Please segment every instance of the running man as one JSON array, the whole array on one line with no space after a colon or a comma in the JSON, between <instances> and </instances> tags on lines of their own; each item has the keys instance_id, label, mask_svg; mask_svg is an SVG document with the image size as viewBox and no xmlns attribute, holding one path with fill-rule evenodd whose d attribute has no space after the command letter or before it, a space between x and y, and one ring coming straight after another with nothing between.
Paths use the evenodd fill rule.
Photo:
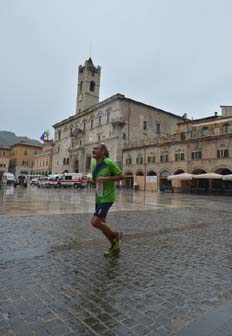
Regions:
<instances>
[{"instance_id":1,"label":"running man","mask_svg":"<svg viewBox=\"0 0 232 336\"><path fill-rule=\"evenodd\" d=\"M113 161L108 157L109 155L107 148L104 144L95 144L93 148L92 156L96 161L92 167L92 180L88 181L91 183L96 184L96 209L94 214L91 220L91 224L96 228L102 231L102 232L110 242L111 246L104 254L105 257L112 256L120 252L122 233L114 231L107 225L106 220L107 213L113 204L115 200L115 181L119 181L124 178L121 171L114 161Z\"/></svg>"}]
</instances>

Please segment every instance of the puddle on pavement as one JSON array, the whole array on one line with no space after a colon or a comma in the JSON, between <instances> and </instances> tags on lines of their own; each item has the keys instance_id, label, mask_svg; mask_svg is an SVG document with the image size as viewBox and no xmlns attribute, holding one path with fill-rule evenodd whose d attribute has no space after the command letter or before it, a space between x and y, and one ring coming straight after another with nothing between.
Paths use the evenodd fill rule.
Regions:
<instances>
[{"instance_id":1,"label":"puddle on pavement","mask_svg":"<svg viewBox=\"0 0 232 336\"><path fill-rule=\"evenodd\" d=\"M123 236L123 241L137 239L135 240L146 238L154 239L154 237L157 237L166 234L170 234L176 232L182 232L191 231L197 229L204 229L208 227L208 224L200 223L202 224L195 224L187 225L179 227L171 227L159 229L154 231L137 233L125 234ZM98 246L103 244L106 243L102 240L98 239L90 239L92 240L88 240L76 243L54 246L50 246L48 253L62 252L70 250L79 250L86 247L86 245L94 247L94 246Z\"/></svg>"},{"instance_id":2,"label":"puddle on pavement","mask_svg":"<svg viewBox=\"0 0 232 336\"><path fill-rule=\"evenodd\" d=\"M9 187L0 189L0 216L22 216L39 215L56 214L79 213L93 213L95 206L95 192L86 189L82 190L66 189L47 189L29 185L27 188L19 187ZM188 194L172 194L161 192L148 192L119 189L117 192L117 199L111 211L122 211L145 210L168 208L200 207L209 208L209 206L216 207L222 211L230 209L230 205L231 199L223 196L204 196Z\"/></svg>"}]
</instances>

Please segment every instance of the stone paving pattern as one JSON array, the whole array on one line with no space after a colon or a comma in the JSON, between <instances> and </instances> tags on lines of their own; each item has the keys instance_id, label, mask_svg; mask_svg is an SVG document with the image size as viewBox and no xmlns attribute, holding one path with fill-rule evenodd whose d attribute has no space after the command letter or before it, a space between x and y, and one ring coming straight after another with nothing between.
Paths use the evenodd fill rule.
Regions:
<instances>
[{"instance_id":1,"label":"stone paving pattern","mask_svg":"<svg viewBox=\"0 0 232 336\"><path fill-rule=\"evenodd\" d=\"M195 321L185 328L181 330L178 336L193 336L197 335L204 336L232 336L232 301L228 301L230 302L225 303L217 308L203 315L200 319Z\"/></svg>"},{"instance_id":2,"label":"stone paving pattern","mask_svg":"<svg viewBox=\"0 0 232 336\"><path fill-rule=\"evenodd\" d=\"M103 252L108 248L108 244L100 232L90 226L91 214L73 214L14 217L0 216L1 257L0 268L0 335L39 336L51 335L60 336L78 335L83 336L99 335L103 336L146 335L150 336L175 335L193 321L232 298L232 284L231 280L232 262L232 214L230 209L198 207L174 208L124 212L116 211L109 213L109 220L112 226L124 232L122 253L112 258L103 258Z\"/></svg>"}]
</instances>

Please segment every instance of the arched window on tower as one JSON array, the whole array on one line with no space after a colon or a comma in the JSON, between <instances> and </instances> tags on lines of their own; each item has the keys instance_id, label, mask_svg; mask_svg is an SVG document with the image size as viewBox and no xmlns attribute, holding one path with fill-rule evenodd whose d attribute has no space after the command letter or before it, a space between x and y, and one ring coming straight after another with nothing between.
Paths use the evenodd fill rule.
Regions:
<instances>
[{"instance_id":1,"label":"arched window on tower","mask_svg":"<svg viewBox=\"0 0 232 336\"><path fill-rule=\"evenodd\" d=\"M90 91L93 92L95 91L95 83L96 82L92 81L90 83Z\"/></svg>"}]
</instances>

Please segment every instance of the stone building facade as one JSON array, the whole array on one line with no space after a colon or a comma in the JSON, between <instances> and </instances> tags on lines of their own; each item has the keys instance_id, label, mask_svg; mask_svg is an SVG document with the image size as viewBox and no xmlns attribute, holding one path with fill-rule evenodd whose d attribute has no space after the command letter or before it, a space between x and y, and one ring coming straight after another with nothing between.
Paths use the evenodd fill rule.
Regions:
<instances>
[{"instance_id":1,"label":"stone building facade","mask_svg":"<svg viewBox=\"0 0 232 336\"><path fill-rule=\"evenodd\" d=\"M9 168L10 155L10 151L11 151L10 147L0 146L0 179L4 172L8 172Z\"/></svg>"},{"instance_id":2,"label":"stone building facade","mask_svg":"<svg viewBox=\"0 0 232 336\"><path fill-rule=\"evenodd\" d=\"M42 151L36 155L34 155L33 160L32 170L32 175L42 175L46 176L52 173L52 167L53 149L54 145L53 141L48 140L44 140L44 145L43 143Z\"/></svg>"},{"instance_id":3,"label":"stone building facade","mask_svg":"<svg viewBox=\"0 0 232 336\"><path fill-rule=\"evenodd\" d=\"M157 190L163 185L172 183L167 181L167 176L182 173L189 173L196 174L212 172L225 175L226 174L232 173L232 115L222 116L217 116L196 120L187 120L177 124L178 127L177 132L164 137L160 137L159 142L148 143L141 146L129 146L123 150L123 173L127 176L126 183L127 187L133 187L134 183L138 184L141 190Z\"/></svg>"},{"instance_id":4,"label":"stone building facade","mask_svg":"<svg viewBox=\"0 0 232 336\"><path fill-rule=\"evenodd\" d=\"M24 175L30 175L32 170L33 165L33 161L34 155L41 153L42 149L42 144L40 145L35 145L23 142L21 142L11 146L10 160L9 167L9 171L13 173L15 176Z\"/></svg>"},{"instance_id":5,"label":"stone building facade","mask_svg":"<svg viewBox=\"0 0 232 336\"><path fill-rule=\"evenodd\" d=\"M79 67L79 71L76 114L53 125L55 132L55 145L53 155L53 162L52 169L53 173L74 172L89 172L91 168L92 148L94 143L101 142L105 143L109 149L111 158L116 161L119 166L122 167L122 151L125 147L134 144L142 144L146 142L159 142L160 138L176 131L177 123L185 120L184 118L149 105L127 98L121 94L117 94L99 102L100 74L100 67L95 67L90 58L83 67Z\"/></svg>"}]
</instances>

